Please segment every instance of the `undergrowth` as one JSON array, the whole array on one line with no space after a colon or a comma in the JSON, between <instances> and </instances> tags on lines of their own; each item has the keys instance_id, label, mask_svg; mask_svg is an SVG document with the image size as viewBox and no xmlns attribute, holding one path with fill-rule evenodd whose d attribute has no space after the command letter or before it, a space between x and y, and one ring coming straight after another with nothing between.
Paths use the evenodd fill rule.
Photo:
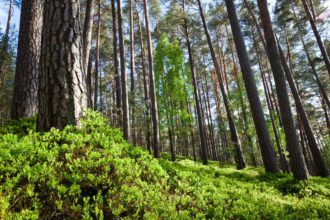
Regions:
<instances>
[{"instance_id":1,"label":"undergrowth","mask_svg":"<svg viewBox=\"0 0 330 220\"><path fill-rule=\"evenodd\" d=\"M79 127L68 126L62 131L55 129L43 134L34 132L34 124L32 119L18 122L0 130L0 219L330 219L330 180L313 177L308 182L296 182L290 175L282 174L274 175L266 174L260 169L250 168L240 171L235 170L233 166L219 167L218 163L213 162L208 166L183 158L174 163L169 161L166 155L160 160L153 159L144 149L130 146L123 138L120 130L109 127L107 121L97 113L89 111Z\"/></svg>"}]
</instances>

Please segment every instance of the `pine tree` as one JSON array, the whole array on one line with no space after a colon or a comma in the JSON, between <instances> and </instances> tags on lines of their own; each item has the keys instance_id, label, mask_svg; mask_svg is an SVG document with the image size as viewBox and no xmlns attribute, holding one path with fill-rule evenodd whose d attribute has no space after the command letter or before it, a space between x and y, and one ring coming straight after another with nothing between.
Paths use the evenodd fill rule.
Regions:
<instances>
[{"instance_id":1,"label":"pine tree","mask_svg":"<svg viewBox=\"0 0 330 220\"><path fill-rule=\"evenodd\" d=\"M38 95L38 116L37 129L40 131L47 131L53 127L63 129L67 124L79 124L79 118L83 116L85 108L87 107L86 86L86 78L83 67L81 34L80 27L80 1L75 1L45 0L44 14L42 38L41 61L41 65Z\"/></svg>"}]
</instances>

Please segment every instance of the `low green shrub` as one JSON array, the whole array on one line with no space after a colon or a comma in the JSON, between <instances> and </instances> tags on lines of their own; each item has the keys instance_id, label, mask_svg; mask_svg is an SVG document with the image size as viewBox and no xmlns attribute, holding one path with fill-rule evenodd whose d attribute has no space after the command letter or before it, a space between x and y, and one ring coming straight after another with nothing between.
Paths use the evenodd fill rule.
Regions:
<instances>
[{"instance_id":1,"label":"low green shrub","mask_svg":"<svg viewBox=\"0 0 330 220\"><path fill-rule=\"evenodd\" d=\"M16 120L9 120L5 127L0 127L0 135L3 135L9 133L15 134L19 136L23 136L28 134L31 131L35 131L36 127L36 117L30 117L32 118L28 118Z\"/></svg>"},{"instance_id":2,"label":"low green shrub","mask_svg":"<svg viewBox=\"0 0 330 220\"><path fill-rule=\"evenodd\" d=\"M330 219L330 179L312 178L307 182L293 182L292 177L285 174L276 175L264 174L261 169L249 168L238 172L232 165L221 169L217 164L206 166L183 158L173 163L166 159L155 160L148 152L141 148L133 147L123 140L121 132L108 126L108 122L97 113L89 111L79 127L68 126L62 131L55 129L43 134L30 131L25 135L18 130L19 124L7 129L0 137L0 219Z\"/></svg>"}]
</instances>

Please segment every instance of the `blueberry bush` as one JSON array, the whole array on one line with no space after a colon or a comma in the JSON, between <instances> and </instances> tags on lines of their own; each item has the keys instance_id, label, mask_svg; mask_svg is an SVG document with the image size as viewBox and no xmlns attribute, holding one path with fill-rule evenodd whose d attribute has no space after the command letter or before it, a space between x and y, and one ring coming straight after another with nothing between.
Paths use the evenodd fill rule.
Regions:
<instances>
[{"instance_id":1,"label":"blueberry bush","mask_svg":"<svg viewBox=\"0 0 330 220\"><path fill-rule=\"evenodd\" d=\"M107 121L98 113L89 111L79 126L68 126L62 131L55 129L43 134L36 132L32 118L16 123L12 122L8 127L0 129L0 219L330 219L330 179L312 177L308 182L296 182L290 175L284 174L273 175L263 173L262 169L252 168L238 171L231 165L219 166L218 162L212 162L208 167L183 157L173 163L168 160L169 155L163 155L162 159L156 160L143 148L133 147L124 140L120 131L109 126Z\"/></svg>"}]
</instances>

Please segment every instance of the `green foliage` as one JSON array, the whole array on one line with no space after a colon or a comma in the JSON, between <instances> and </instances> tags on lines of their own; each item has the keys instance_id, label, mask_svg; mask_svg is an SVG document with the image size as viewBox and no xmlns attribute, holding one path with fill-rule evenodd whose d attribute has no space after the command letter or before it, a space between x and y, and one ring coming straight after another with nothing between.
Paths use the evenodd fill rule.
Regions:
<instances>
[{"instance_id":1,"label":"green foliage","mask_svg":"<svg viewBox=\"0 0 330 220\"><path fill-rule=\"evenodd\" d=\"M5 127L0 127L0 135L5 135L3 134L11 133L16 135L21 136L27 135L30 131L32 131L36 130L36 117L31 117L33 118L28 118L17 120L12 120L7 123Z\"/></svg>"},{"instance_id":2,"label":"green foliage","mask_svg":"<svg viewBox=\"0 0 330 220\"><path fill-rule=\"evenodd\" d=\"M159 219L330 219L330 179L312 178L307 182L293 182L292 177L285 174L275 175L263 174L261 170L249 168L239 172L230 166L220 168L216 162L210 162L210 167L182 158L174 164L166 159L156 160L143 149L131 146L123 140L121 132L108 126L108 122L97 113L89 111L79 127L69 126L62 131L55 129L43 134L32 132L22 136L9 132L17 132L18 125L13 129L8 129L8 133L0 136L0 219Z\"/></svg>"},{"instance_id":3,"label":"green foliage","mask_svg":"<svg viewBox=\"0 0 330 220\"><path fill-rule=\"evenodd\" d=\"M175 131L175 125L179 124L187 126L181 126L181 132L188 129L188 125L192 118L190 114L188 113L187 104L191 102L191 95L189 96L192 90L191 86L191 81L189 77L190 74L188 66L184 64L184 58L182 49L179 46L179 42L170 42L166 35L162 35L156 49L155 56L155 69L157 92L157 99L159 108L158 112L162 130L169 129L174 133L179 131Z\"/></svg>"}]
</instances>

